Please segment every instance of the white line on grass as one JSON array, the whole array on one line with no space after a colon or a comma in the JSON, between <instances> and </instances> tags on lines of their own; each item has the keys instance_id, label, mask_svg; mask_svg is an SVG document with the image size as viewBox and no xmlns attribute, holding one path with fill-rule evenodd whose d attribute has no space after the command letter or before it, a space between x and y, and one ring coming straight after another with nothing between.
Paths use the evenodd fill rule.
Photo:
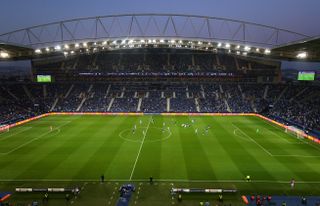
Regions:
<instances>
[{"instance_id":1,"label":"white line on grass","mask_svg":"<svg viewBox=\"0 0 320 206\"><path fill-rule=\"evenodd\" d=\"M298 157L313 158L320 157L319 155L272 155L275 157Z\"/></svg>"},{"instance_id":2,"label":"white line on grass","mask_svg":"<svg viewBox=\"0 0 320 206\"><path fill-rule=\"evenodd\" d=\"M25 127L24 129L15 133L13 132L14 133L4 137L2 137L1 136L0 141L8 138L14 136L23 132L32 128L33 127Z\"/></svg>"},{"instance_id":3,"label":"white line on grass","mask_svg":"<svg viewBox=\"0 0 320 206\"><path fill-rule=\"evenodd\" d=\"M39 136L28 141L24 143L9 151L5 153L0 153L0 155L6 155L16 151L21 148L33 142L34 141L39 139L52 132L52 131L48 130L50 131L44 133ZM70 121L57 127L53 130L53 131L59 129L64 126L70 123L72 121Z\"/></svg>"},{"instance_id":4,"label":"white line on grass","mask_svg":"<svg viewBox=\"0 0 320 206\"><path fill-rule=\"evenodd\" d=\"M0 179L1 182L41 182L39 181L46 182L97 182L101 180L95 179ZM160 182L175 182L196 183L243 183L248 184L248 182L243 179L225 180L199 180L177 179L155 179L155 181ZM291 180L251 180L250 183L256 183L275 184L289 184ZM135 182L142 182L149 181L149 179L130 179L132 180L126 179L109 179L105 181L116 182L126 182L130 181ZM296 181L297 184L320 184L320 181Z\"/></svg>"},{"instance_id":5,"label":"white line on grass","mask_svg":"<svg viewBox=\"0 0 320 206\"><path fill-rule=\"evenodd\" d=\"M233 126L237 128L240 132L246 136L253 142L257 145L270 156L273 156L269 151L262 146L252 138L244 132L238 127L234 124L232 123Z\"/></svg>"},{"instance_id":6,"label":"white line on grass","mask_svg":"<svg viewBox=\"0 0 320 206\"><path fill-rule=\"evenodd\" d=\"M140 155L141 150L145 140L147 132L149 128L151 120L152 117L151 117L148 123L146 130L144 134L143 139L140 146L137 156L135 160L134 166L133 166L129 180L131 180L136 166L138 159Z\"/></svg>"}]
</instances>

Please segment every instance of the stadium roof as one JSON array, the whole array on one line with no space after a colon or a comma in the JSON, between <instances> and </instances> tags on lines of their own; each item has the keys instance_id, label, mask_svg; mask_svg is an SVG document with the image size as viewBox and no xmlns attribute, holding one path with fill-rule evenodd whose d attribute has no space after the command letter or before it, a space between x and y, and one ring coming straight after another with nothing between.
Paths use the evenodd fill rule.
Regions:
<instances>
[{"instance_id":1,"label":"stadium roof","mask_svg":"<svg viewBox=\"0 0 320 206\"><path fill-rule=\"evenodd\" d=\"M302 52L306 52L308 56L308 58L307 56L308 61L320 61L320 37L318 36L319 37L315 37L289 43L272 49L273 54L278 57L281 58L296 59L298 54Z\"/></svg>"},{"instance_id":2,"label":"stadium roof","mask_svg":"<svg viewBox=\"0 0 320 206\"><path fill-rule=\"evenodd\" d=\"M225 18L195 15L175 14L143 13L141 14L124 14L100 16L74 19L39 25L6 33L0 35L0 41L4 42L0 47L1 50L10 51L15 55L30 54L31 48L33 49L35 55L39 54L57 52L68 54L75 54L82 49L87 52L98 51L104 49L108 50L147 47L163 47L184 48L206 50L211 50L224 49L235 54L244 55L258 55L269 54L272 48L272 57L279 58L295 58L297 51L314 50L311 46L318 42L307 35L292 31L271 26ZM314 52L316 56L320 54Z\"/></svg>"}]
</instances>

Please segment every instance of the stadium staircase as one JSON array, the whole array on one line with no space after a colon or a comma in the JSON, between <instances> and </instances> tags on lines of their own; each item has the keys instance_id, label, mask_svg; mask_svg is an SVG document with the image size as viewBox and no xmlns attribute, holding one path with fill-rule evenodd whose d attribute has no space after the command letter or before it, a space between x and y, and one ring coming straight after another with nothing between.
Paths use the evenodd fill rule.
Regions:
<instances>
[{"instance_id":1,"label":"stadium staircase","mask_svg":"<svg viewBox=\"0 0 320 206\"><path fill-rule=\"evenodd\" d=\"M288 86L286 86L279 95L273 104L276 105L277 103L282 97L288 89Z\"/></svg>"},{"instance_id":2,"label":"stadium staircase","mask_svg":"<svg viewBox=\"0 0 320 206\"><path fill-rule=\"evenodd\" d=\"M198 98L194 98L197 112L198 112L202 111L200 110L200 106L198 100Z\"/></svg>"},{"instance_id":3,"label":"stadium staircase","mask_svg":"<svg viewBox=\"0 0 320 206\"><path fill-rule=\"evenodd\" d=\"M141 111L142 98L139 98L137 109L136 111L139 112Z\"/></svg>"},{"instance_id":4,"label":"stadium staircase","mask_svg":"<svg viewBox=\"0 0 320 206\"><path fill-rule=\"evenodd\" d=\"M267 98L269 87L270 86L266 85L263 96L263 97L266 101Z\"/></svg>"},{"instance_id":5,"label":"stadium staircase","mask_svg":"<svg viewBox=\"0 0 320 206\"><path fill-rule=\"evenodd\" d=\"M168 113L169 111L170 113L170 98L167 98L167 109L166 107Z\"/></svg>"},{"instance_id":6,"label":"stadium staircase","mask_svg":"<svg viewBox=\"0 0 320 206\"><path fill-rule=\"evenodd\" d=\"M71 92L74 87L74 84L72 84L65 95L64 98L67 98Z\"/></svg>"},{"instance_id":7,"label":"stadium staircase","mask_svg":"<svg viewBox=\"0 0 320 206\"><path fill-rule=\"evenodd\" d=\"M43 97L46 98L47 96L47 89L46 85L43 85Z\"/></svg>"},{"instance_id":8,"label":"stadium staircase","mask_svg":"<svg viewBox=\"0 0 320 206\"><path fill-rule=\"evenodd\" d=\"M50 111L53 111L57 104L59 100L59 98L57 97L54 102L51 108L50 107Z\"/></svg>"},{"instance_id":9,"label":"stadium staircase","mask_svg":"<svg viewBox=\"0 0 320 206\"><path fill-rule=\"evenodd\" d=\"M200 90L201 88L200 92L203 99L205 99L205 94L204 89L202 84L200 87Z\"/></svg>"},{"instance_id":10,"label":"stadium staircase","mask_svg":"<svg viewBox=\"0 0 320 206\"><path fill-rule=\"evenodd\" d=\"M24 84L23 86L22 86L24 91L31 101L35 101L34 100L30 92Z\"/></svg>"},{"instance_id":11,"label":"stadium staircase","mask_svg":"<svg viewBox=\"0 0 320 206\"><path fill-rule=\"evenodd\" d=\"M85 95L84 96L79 105L77 109L76 110L77 112L80 111L84 103L87 99L87 96L89 96L90 93L93 87L93 85L91 84L88 89L87 92L88 95ZM95 94L92 94L92 98L93 96Z\"/></svg>"},{"instance_id":12,"label":"stadium staircase","mask_svg":"<svg viewBox=\"0 0 320 206\"><path fill-rule=\"evenodd\" d=\"M108 85L107 92L106 90L105 98L107 98L111 88L111 85Z\"/></svg>"},{"instance_id":13,"label":"stadium staircase","mask_svg":"<svg viewBox=\"0 0 320 206\"><path fill-rule=\"evenodd\" d=\"M162 90L161 94L161 98L165 98L164 93Z\"/></svg>"},{"instance_id":14,"label":"stadium staircase","mask_svg":"<svg viewBox=\"0 0 320 206\"><path fill-rule=\"evenodd\" d=\"M308 88L309 87L305 87L305 88L292 97L289 101L290 102L291 102L296 98L298 97L305 92Z\"/></svg>"},{"instance_id":15,"label":"stadium staircase","mask_svg":"<svg viewBox=\"0 0 320 206\"><path fill-rule=\"evenodd\" d=\"M110 111L113 104L115 98L112 98L109 103L107 110L109 112Z\"/></svg>"},{"instance_id":16,"label":"stadium staircase","mask_svg":"<svg viewBox=\"0 0 320 206\"><path fill-rule=\"evenodd\" d=\"M171 97L176 98L176 94L174 90L173 95L173 96Z\"/></svg>"},{"instance_id":17,"label":"stadium staircase","mask_svg":"<svg viewBox=\"0 0 320 206\"><path fill-rule=\"evenodd\" d=\"M232 112L226 99L224 97L224 102L228 112Z\"/></svg>"},{"instance_id":18,"label":"stadium staircase","mask_svg":"<svg viewBox=\"0 0 320 206\"><path fill-rule=\"evenodd\" d=\"M3 88L4 90L8 92L8 94L14 98L14 99L19 100L19 98L12 93L9 89Z\"/></svg>"}]
</instances>

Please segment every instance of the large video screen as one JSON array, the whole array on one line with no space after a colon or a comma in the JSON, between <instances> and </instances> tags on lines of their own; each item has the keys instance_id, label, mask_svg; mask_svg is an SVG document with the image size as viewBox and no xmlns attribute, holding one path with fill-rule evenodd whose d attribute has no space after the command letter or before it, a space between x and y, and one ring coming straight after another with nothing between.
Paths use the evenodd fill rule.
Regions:
<instances>
[{"instance_id":1,"label":"large video screen","mask_svg":"<svg viewBox=\"0 0 320 206\"><path fill-rule=\"evenodd\" d=\"M42 83L48 83L52 82L52 80L51 75L37 75L37 82Z\"/></svg>"},{"instance_id":2,"label":"large video screen","mask_svg":"<svg viewBox=\"0 0 320 206\"><path fill-rule=\"evenodd\" d=\"M320 62L311 62L291 61L282 61L281 66L281 68L282 78L286 80L299 81L299 80L304 81L313 81L313 80L318 82L320 79Z\"/></svg>"},{"instance_id":3,"label":"large video screen","mask_svg":"<svg viewBox=\"0 0 320 206\"><path fill-rule=\"evenodd\" d=\"M314 81L315 79L315 72L309 71L299 71L298 76L298 80L303 81Z\"/></svg>"}]
</instances>

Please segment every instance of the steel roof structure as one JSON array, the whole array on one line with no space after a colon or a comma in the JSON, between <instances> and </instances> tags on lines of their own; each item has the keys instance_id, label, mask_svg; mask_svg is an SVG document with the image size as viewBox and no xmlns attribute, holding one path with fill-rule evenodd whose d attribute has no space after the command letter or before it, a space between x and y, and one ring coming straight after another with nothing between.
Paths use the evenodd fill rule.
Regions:
<instances>
[{"instance_id":1,"label":"steel roof structure","mask_svg":"<svg viewBox=\"0 0 320 206\"><path fill-rule=\"evenodd\" d=\"M74 19L39 25L6 33L0 35L0 41L10 44L17 44L27 46L35 49L54 45L90 41L99 41L117 39L144 38L157 38L193 40L219 42L227 42L231 44L240 44L254 46L264 48L270 48L311 37L304 34L270 26L249 22L231 19L215 17L194 15L178 14L141 13L143 14L124 14L100 16Z\"/></svg>"}]
</instances>

